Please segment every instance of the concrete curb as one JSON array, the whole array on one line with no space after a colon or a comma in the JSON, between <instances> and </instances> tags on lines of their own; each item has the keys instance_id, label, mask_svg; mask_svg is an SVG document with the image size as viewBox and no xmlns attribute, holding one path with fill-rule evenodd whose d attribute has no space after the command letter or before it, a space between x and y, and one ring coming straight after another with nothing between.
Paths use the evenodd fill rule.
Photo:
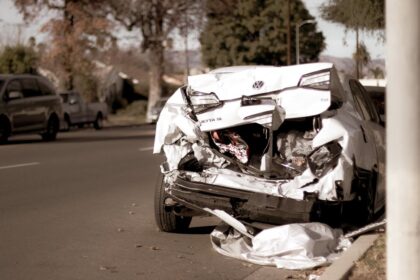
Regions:
<instances>
[{"instance_id":1,"label":"concrete curb","mask_svg":"<svg viewBox=\"0 0 420 280\"><path fill-rule=\"evenodd\" d=\"M379 234L372 234L368 235L364 235L358 238L346 252L344 252L342 256L331 264L323 273L320 278L322 280L343 280L347 278L356 261L360 259L363 255L373 244L379 236Z\"/></svg>"}]
</instances>

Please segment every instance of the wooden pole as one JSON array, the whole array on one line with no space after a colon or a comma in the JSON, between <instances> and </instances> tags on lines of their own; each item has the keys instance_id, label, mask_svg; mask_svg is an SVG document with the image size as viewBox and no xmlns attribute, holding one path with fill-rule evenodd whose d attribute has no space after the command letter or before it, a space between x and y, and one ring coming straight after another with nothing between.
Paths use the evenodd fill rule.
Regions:
<instances>
[{"instance_id":1,"label":"wooden pole","mask_svg":"<svg viewBox=\"0 0 420 280\"><path fill-rule=\"evenodd\" d=\"M419 279L420 275L420 142L420 84L419 80L420 74L420 50L419 46L420 38L420 1L416 0L397 1L393 0L386 0L386 41L387 92L386 96L387 106L387 165L386 169L387 179L387 278L391 280L404 279Z\"/></svg>"}]
</instances>

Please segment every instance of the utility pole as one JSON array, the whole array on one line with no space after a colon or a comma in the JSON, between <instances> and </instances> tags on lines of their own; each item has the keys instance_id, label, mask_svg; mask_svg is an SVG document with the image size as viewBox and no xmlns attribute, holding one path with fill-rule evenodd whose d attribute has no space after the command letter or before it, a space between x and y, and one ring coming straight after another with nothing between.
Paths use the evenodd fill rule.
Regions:
<instances>
[{"instance_id":1,"label":"utility pole","mask_svg":"<svg viewBox=\"0 0 420 280\"><path fill-rule=\"evenodd\" d=\"M393 0L386 0L386 34L387 44L386 48L387 86L386 98L387 102L387 165L386 169L387 181L387 279L391 280L404 279L418 279L420 274L420 138L420 127L417 123L420 119L420 49L418 45L420 41L420 1L416 0L397 1Z\"/></svg>"},{"instance_id":2,"label":"utility pole","mask_svg":"<svg viewBox=\"0 0 420 280\"><path fill-rule=\"evenodd\" d=\"M291 25L290 21L291 9L291 5L290 0L287 0L287 65L291 65Z\"/></svg>"},{"instance_id":3,"label":"utility pole","mask_svg":"<svg viewBox=\"0 0 420 280\"><path fill-rule=\"evenodd\" d=\"M296 42L295 51L296 49L296 64L300 64L300 28L304 25L310 23L316 23L316 21L314 20L305 20L300 23L296 24L295 36Z\"/></svg>"},{"instance_id":4,"label":"utility pole","mask_svg":"<svg viewBox=\"0 0 420 280\"><path fill-rule=\"evenodd\" d=\"M185 34L184 38L185 54L185 64L186 70L185 68L186 75L185 81L186 79L186 82L190 73L189 60L189 49L188 45L189 31L189 26L188 13L188 9L187 9L184 16L185 18Z\"/></svg>"},{"instance_id":5,"label":"utility pole","mask_svg":"<svg viewBox=\"0 0 420 280\"><path fill-rule=\"evenodd\" d=\"M360 79L360 70L359 72L360 66L360 54L359 33L359 29L357 26L355 31L356 33L356 47L355 62L356 78L359 79Z\"/></svg>"}]
</instances>

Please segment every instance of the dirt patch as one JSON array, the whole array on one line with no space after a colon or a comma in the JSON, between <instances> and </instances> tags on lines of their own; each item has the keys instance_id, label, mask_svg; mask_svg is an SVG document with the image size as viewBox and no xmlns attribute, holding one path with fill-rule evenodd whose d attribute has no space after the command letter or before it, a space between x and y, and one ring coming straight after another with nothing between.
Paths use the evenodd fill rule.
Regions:
<instances>
[{"instance_id":1,"label":"dirt patch","mask_svg":"<svg viewBox=\"0 0 420 280\"><path fill-rule=\"evenodd\" d=\"M360 260L356 262L354 267L350 273L349 280L375 280L386 279L386 236L383 232L375 242L373 246L364 254Z\"/></svg>"}]
</instances>

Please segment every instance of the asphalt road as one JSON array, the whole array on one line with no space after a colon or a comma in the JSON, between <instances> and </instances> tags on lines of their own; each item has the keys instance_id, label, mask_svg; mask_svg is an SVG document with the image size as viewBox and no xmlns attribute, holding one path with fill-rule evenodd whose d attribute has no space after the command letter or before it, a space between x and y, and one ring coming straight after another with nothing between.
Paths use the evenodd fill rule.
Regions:
<instances>
[{"instance_id":1,"label":"asphalt road","mask_svg":"<svg viewBox=\"0 0 420 280\"><path fill-rule=\"evenodd\" d=\"M188 234L170 234L159 232L154 222L153 209L153 191L161 157L152 155L154 126L141 127L105 129L101 131L90 129L60 133L57 141L47 143L41 141L38 135L14 137L8 144L0 146L0 279L20 280L77 279L244 279L261 267L221 256L210 247L209 234L218 221L213 218L195 218Z\"/></svg>"}]
</instances>

